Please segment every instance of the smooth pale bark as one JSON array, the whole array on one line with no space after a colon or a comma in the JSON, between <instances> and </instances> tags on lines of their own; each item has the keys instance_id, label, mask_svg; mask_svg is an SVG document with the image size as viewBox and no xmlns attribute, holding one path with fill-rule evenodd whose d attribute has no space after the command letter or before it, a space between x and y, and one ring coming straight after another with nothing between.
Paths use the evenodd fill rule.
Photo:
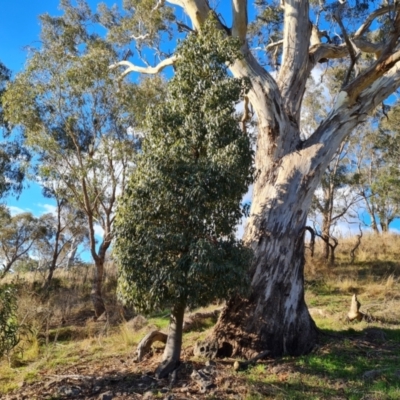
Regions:
<instances>
[{"instance_id":1,"label":"smooth pale bark","mask_svg":"<svg viewBox=\"0 0 400 400\"><path fill-rule=\"evenodd\" d=\"M214 330L213 339L217 339L222 349L229 349L228 353L249 357L266 350L276 356L285 354L296 355L308 353L317 342L317 329L308 312L304 299L303 271L304 265L304 228L313 193L320 181L322 174L343 140L358 124L364 121L367 111L376 106L390 89L391 83L399 84L400 72L396 69L382 79L375 88L368 88L359 98L364 101L351 104L344 98L339 97L336 107L308 141L301 142L295 124L274 106L279 93L271 86L272 93L268 95L268 75L258 91L257 85L263 75L257 73L249 97L257 114L259 125L256 159L257 180L254 185L251 215L245 233L245 239L255 250L255 258L252 268L252 293L249 299L234 299L229 302ZM250 58L246 70L252 71ZM236 71L241 71L235 63ZM281 139L283 132L285 141Z\"/></svg>"},{"instance_id":2,"label":"smooth pale bark","mask_svg":"<svg viewBox=\"0 0 400 400\"><path fill-rule=\"evenodd\" d=\"M176 368L179 363L180 359L181 349L182 345L183 325L184 318L185 304L181 303L176 305L171 312L168 336L163 356L163 360L156 370L156 378L164 378Z\"/></svg>"},{"instance_id":3,"label":"smooth pale bark","mask_svg":"<svg viewBox=\"0 0 400 400\"><path fill-rule=\"evenodd\" d=\"M252 294L249 299L235 299L230 301L222 314L214 331L214 338L218 340L222 348L232 348L232 354L240 354L249 358L267 349L273 357L285 354L298 355L309 352L317 341L317 331L315 325L308 312L304 299L304 283L303 279L304 259L304 228L313 193L318 179L306 179L318 171L312 171L312 159L318 149L312 148L285 156L271 172L259 177L254 186L251 220L246 231L246 240L253 247L255 254L252 273Z\"/></svg>"}]
</instances>

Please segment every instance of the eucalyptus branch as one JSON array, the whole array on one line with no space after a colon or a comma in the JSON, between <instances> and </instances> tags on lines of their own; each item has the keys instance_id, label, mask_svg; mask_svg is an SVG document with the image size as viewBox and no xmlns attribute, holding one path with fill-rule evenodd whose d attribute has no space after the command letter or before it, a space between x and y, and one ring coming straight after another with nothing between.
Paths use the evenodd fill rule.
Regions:
<instances>
[{"instance_id":1,"label":"eucalyptus branch","mask_svg":"<svg viewBox=\"0 0 400 400\"><path fill-rule=\"evenodd\" d=\"M360 51L356 51L354 45L350 39L345 28L341 18L340 14L342 7L338 7L334 15L334 18L337 22L341 30L350 56L351 62L347 72L342 86L346 86L348 83L350 79L351 73L361 53Z\"/></svg>"},{"instance_id":2,"label":"eucalyptus branch","mask_svg":"<svg viewBox=\"0 0 400 400\"><path fill-rule=\"evenodd\" d=\"M276 42L271 43L265 46L264 49L267 51L271 50L277 47L282 45L283 44L283 40L283 39Z\"/></svg>"},{"instance_id":3,"label":"eucalyptus branch","mask_svg":"<svg viewBox=\"0 0 400 400\"><path fill-rule=\"evenodd\" d=\"M192 33L197 32L191 28L187 25L181 22L177 21L176 23L178 27L178 31L182 32L186 31Z\"/></svg>"},{"instance_id":4,"label":"eucalyptus branch","mask_svg":"<svg viewBox=\"0 0 400 400\"><path fill-rule=\"evenodd\" d=\"M244 96L244 108L243 115L241 119L243 133L247 134L247 130L246 123L251 117L250 116L249 104L249 100L247 96Z\"/></svg>"},{"instance_id":5,"label":"eucalyptus branch","mask_svg":"<svg viewBox=\"0 0 400 400\"><path fill-rule=\"evenodd\" d=\"M122 73L120 77L121 79L127 75L132 72L137 72L147 74L157 74L168 66L173 65L178 58L176 55L172 56L172 57L165 59L158 64L154 67L142 67L135 65L127 60L123 60L109 66L110 69L114 69L120 66L124 66L128 68Z\"/></svg>"},{"instance_id":6,"label":"eucalyptus branch","mask_svg":"<svg viewBox=\"0 0 400 400\"><path fill-rule=\"evenodd\" d=\"M392 11L393 9L391 5L387 6L385 6L380 8L373 12L367 17L365 22L361 25L355 33L353 37L354 38L358 38L362 36L376 18ZM400 4L395 4L394 6L395 10L400 10Z\"/></svg>"},{"instance_id":7,"label":"eucalyptus branch","mask_svg":"<svg viewBox=\"0 0 400 400\"><path fill-rule=\"evenodd\" d=\"M247 0L232 0L233 20L232 32L232 36L238 37L240 41L245 41L246 37L248 21L247 10Z\"/></svg>"},{"instance_id":8,"label":"eucalyptus branch","mask_svg":"<svg viewBox=\"0 0 400 400\"><path fill-rule=\"evenodd\" d=\"M151 34L147 33L142 35L137 36L133 35L130 36L131 38L137 41L139 41L147 39L150 35Z\"/></svg>"}]
</instances>

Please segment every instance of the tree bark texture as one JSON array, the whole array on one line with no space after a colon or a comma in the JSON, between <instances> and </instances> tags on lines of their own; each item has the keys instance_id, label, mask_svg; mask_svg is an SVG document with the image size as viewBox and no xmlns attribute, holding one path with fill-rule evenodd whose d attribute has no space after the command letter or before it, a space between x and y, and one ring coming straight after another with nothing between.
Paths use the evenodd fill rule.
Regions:
<instances>
[{"instance_id":1,"label":"tree bark texture","mask_svg":"<svg viewBox=\"0 0 400 400\"><path fill-rule=\"evenodd\" d=\"M307 214L318 178L308 179L309 174L317 175L316 171L310 171L312 156L308 150L302 154L292 154L285 158L270 173L257 179L254 188L251 219L247 227L245 240L253 247L255 254L251 272L252 278L252 292L249 299L231 299L223 311L214 331L214 337L226 353L221 355L240 355L250 358L261 352L268 350L271 356L278 356L286 354L296 355L305 354L313 348L317 339L317 331L314 323L309 314L304 299L304 283L303 279L304 259L304 237Z\"/></svg>"},{"instance_id":2,"label":"tree bark texture","mask_svg":"<svg viewBox=\"0 0 400 400\"><path fill-rule=\"evenodd\" d=\"M248 95L258 120L258 135L255 161L257 176L254 186L251 213L245 232L244 240L254 249L255 257L250 272L252 279L250 299L230 299L214 330L212 339L216 339L225 355L241 355L249 357L266 350L273 356L307 354L317 342L317 329L305 305L303 276L304 262L304 229L313 194L324 171L343 140L360 123L364 121L368 112L391 90L389 81L398 86L400 77L398 68L375 82L375 87L366 87L355 103L346 91L339 93L336 104L328 116L309 139L301 141L297 108L304 89L305 80L296 80L294 74L298 77L306 76L311 64L300 55L291 54L286 57L294 57L298 60L287 64L287 77L281 72L277 82L257 63L244 44L243 49L244 58L236 62L230 69L236 77L246 77L251 80L252 88ZM299 33L308 44L307 36L299 29ZM287 85L291 86L297 96L290 93ZM287 94L282 98L281 93Z\"/></svg>"}]
</instances>

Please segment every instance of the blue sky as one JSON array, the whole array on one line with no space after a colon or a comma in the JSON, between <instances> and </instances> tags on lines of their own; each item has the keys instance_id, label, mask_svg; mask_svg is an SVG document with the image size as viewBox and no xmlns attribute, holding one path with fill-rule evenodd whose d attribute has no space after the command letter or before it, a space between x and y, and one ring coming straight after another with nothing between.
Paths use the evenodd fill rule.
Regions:
<instances>
[{"instance_id":1,"label":"blue sky","mask_svg":"<svg viewBox=\"0 0 400 400\"><path fill-rule=\"evenodd\" d=\"M14 75L23 70L26 59L26 46L32 46L37 47L39 43L40 26L38 16L44 13L52 15L61 15L61 11L58 8L59 4L59 0L20 0L8 1L2 0L3 4L0 14L0 60L12 71ZM6 202L13 213L21 210L30 211L37 216L52 209L48 206L55 204L51 199L43 198L40 187L32 181L18 198L12 197L7 197ZM219 4L219 8L224 9L229 3L226 1L217 1L211 0L211 4ZM106 4L111 5L115 3L121 7L122 0L101 0ZM94 11L100 1L96 0L86 0ZM229 19L231 12L224 13L224 17ZM231 23L228 19L226 22Z\"/></svg>"},{"instance_id":2,"label":"blue sky","mask_svg":"<svg viewBox=\"0 0 400 400\"><path fill-rule=\"evenodd\" d=\"M47 12L51 15L60 15L62 11L58 10L59 0L16 0L7 2L3 0L3 4L0 15L0 60L15 74L22 70L24 66L26 58L26 51L23 49L27 46L37 46L39 42L40 27L38 17L39 15ZM23 192L17 200L15 197L9 197L5 200L13 213L19 210L30 211L37 216L50 211L55 203L50 199L42 197L40 187L34 183L29 183L29 186ZM224 0L210 0L211 5L219 4L218 8L223 14L227 24L230 25L229 19L232 13L226 9L229 7L229 2ZM122 0L102 0L109 5L116 3L121 6ZM87 0L94 10L98 2L97 0ZM399 228L400 224L397 220L394 228ZM254 10L249 10L250 20Z\"/></svg>"},{"instance_id":3,"label":"blue sky","mask_svg":"<svg viewBox=\"0 0 400 400\"><path fill-rule=\"evenodd\" d=\"M0 16L0 60L15 74L21 71L24 67L26 56L25 46L33 46L38 45L40 29L38 18L39 15L47 12L53 15L61 14L58 8L58 0L14 0L3 4ZM9 197L5 200L10 207L12 212L16 212L19 209L28 210L37 215L50 211L48 205L54 204L51 200L43 198L40 187L32 182L19 198Z\"/></svg>"},{"instance_id":4,"label":"blue sky","mask_svg":"<svg viewBox=\"0 0 400 400\"><path fill-rule=\"evenodd\" d=\"M42 14L47 13L54 16L63 14L59 9L59 0L15 0L8 2L1 7L0 20L0 60L7 68L11 70L14 76L23 70L26 61L27 55L26 47L40 47L40 26L38 17ZM41 187L34 182L26 182L26 187L17 199L15 196L9 196L4 200L12 214L29 211L33 213L37 217L45 213L51 212L55 210L55 202L51 199L43 197L41 191ZM211 0L211 5L218 5L218 9L224 12L226 23L230 23L231 12L226 13L229 3L225 1ZM115 3L120 7L122 4L122 0L101 0L110 6ZM95 10L99 0L87 0L88 4ZM89 254L84 253L82 256L85 261L90 261L91 258Z\"/></svg>"}]
</instances>

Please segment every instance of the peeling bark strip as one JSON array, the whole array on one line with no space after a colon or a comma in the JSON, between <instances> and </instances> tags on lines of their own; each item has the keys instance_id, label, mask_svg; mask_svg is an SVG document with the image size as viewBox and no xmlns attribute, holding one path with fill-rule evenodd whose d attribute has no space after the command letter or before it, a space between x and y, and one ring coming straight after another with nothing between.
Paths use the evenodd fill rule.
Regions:
<instances>
[{"instance_id":1,"label":"peeling bark strip","mask_svg":"<svg viewBox=\"0 0 400 400\"><path fill-rule=\"evenodd\" d=\"M235 77L248 78L252 85L248 98L256 114L258 123L257 150L255 160L258 177L254 186L250 218L245 231L245 241L254 249L255 257L249 273L252 277L252 293L248 299L230 299L221 315L212 336L220 343L220 352L227 356L241 354L250 358L264 351L269 351L271 356L280 356L284 354L298 355L310 352L317 340L317 330L304 302L304 241L297 239L303 236L311 199L325 169L342 142L356 126L365 120L365 116L400 86L400 52L396 46L400 33L400 21L399 6L375 8L353 35L348 34L348 43L352 43L357 49L375 55L376 60L355 79L349 82L338 95L335 106L313 134L305 141L301 141L299 124L301 108L306 82L317 63L349 56L349 51L353 51L353 45L326 43L321 43L320 39L324 34L310 23L309 1L299 0L287 0L280 2L284 12L283 51L280 69L276 80L258 62L251 53L246 39L247 25L247 0L232 0L233 24L229 32L241 41L243 58L235 62L230 68ZM211 9L207 0L171 0L167 2L182 8L192 22L193 28L201 34L201 27ZM372 22L389 13L394 13L391 29L386 42L374 43L364 36ZM159 0L156 7L162 7L165 1ZM281 43L277 43L268 47L273 49ZM226 29L221 22L221 29Z\"/></svg>"}]
</instances>

